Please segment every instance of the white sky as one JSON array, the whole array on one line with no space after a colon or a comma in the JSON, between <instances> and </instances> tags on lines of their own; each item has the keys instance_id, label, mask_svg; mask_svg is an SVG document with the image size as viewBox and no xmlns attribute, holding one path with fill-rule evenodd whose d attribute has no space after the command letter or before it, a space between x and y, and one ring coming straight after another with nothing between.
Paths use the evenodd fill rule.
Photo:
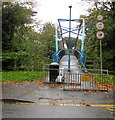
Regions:
<instances>
[{"instance_id":1,"label":"white sky","mask_svg":"<svg viewBox=\"0 0 115 120\"><path fill-rule=\"evenodd\" d=\"M72 19L78 19L81 14L85 14L89 4L86 4L86 1L84 5L83 2L80 1L82 0L39 0L37 1L38 5L36 5L37 9L36 10L38 13L37 18L40 20L42 20L42 23L49 22L56 23L57 19L61 18L68 19L69 17L69 10L70 10L68 6L72 5Z\"/></svg>"}]
</instances>

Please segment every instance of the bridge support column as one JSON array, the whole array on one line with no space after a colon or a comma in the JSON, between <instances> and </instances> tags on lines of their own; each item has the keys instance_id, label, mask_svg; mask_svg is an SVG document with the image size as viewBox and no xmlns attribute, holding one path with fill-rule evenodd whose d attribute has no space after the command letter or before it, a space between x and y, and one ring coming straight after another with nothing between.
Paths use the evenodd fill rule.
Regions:
<instances>
[{"instance_id":1,"label":"bridge support column","mask_svg":"<svg viewBox=\"0 0 115 120\"><path fill-rule=\"evenodd\" d=\"M56 28L55 32L56 30L55 34L56 46L56 52L58 52L58 26L56 22Z\"/></svg>"},{"instance_id":2,"label":"bridge support column","mask_svg":"<svg viewBox=\"0 0 115 120\"><path fill-rule=\"evenodd\" d=\"M82 32L82 43L81 48L81 52L83 52L84 48L84 41L85 29L85 22L83 18Z\"/></svg>"},{"instance_id":3,"label":"bridge support column","mask_svg":"<svg viewBox=\"0 0 115 120\"><path fill-rule=\"evenodd\" d=\"M70 14L69 23L69 34L68 47L69 47L68 50L68 71L70 71L70 45L71 33L71 10L72 6L69 6L70 10Z\"/></svg>"}]
</instances>

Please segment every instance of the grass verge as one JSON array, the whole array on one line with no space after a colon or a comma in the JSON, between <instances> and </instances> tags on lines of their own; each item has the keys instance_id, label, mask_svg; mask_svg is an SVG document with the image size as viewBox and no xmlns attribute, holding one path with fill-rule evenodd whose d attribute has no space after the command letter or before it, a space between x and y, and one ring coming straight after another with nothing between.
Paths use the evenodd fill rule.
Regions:
<instances>
[{"instance_id":1,"label":"grass verge","mask_svg":"<svg viewBox=\"0 0 115 120\"><path fill-rule=\"evenodd\" d=\"M97 77L96 78L95 80L97 81L95 81L97 86L98 86L100 90L115 90L114 85L115 87L115 81L114 83L115 79L115 76L113 75L101 75Z\"/></svg>"},{"instance_id":2,"label":"grass verge","mask_svg":"<svg viewBox=\"0 0 115 120\"><path fill-rule=\"evenodd\" d=\"M115 76L113 75L101 75L97 77L96 81L101 82L99 83L106 84L115 85Z\"/></svg>"},{"instance_id":3,"label":"grass verge","mask_svg":"<svg viewBox=\"0 0 115 120\"><path fill-rule=\"evenodd\" d=\"M47 72L42 71L38 72L40 71L12 71L8 72L1 72L0 77L2 75L1 79L2 77L1 81L2 80L1 82L17 82L32 81L42 81L47 74Z\"/></svg>"}]
</instances>

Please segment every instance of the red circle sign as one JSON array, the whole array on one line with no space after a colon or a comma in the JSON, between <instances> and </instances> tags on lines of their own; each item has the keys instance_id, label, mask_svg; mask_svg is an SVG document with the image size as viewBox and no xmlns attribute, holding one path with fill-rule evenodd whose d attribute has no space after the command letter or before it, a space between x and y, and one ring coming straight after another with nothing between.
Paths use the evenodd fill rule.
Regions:
<instances>
[{"instance_id":1,"label":"red circle sign","mask_svg":"<svg viewBox=\"0 0 115 120\"><path fill-rule=\"evenodd\" d=\"M97 18L97 20L101 21L101 19L102 21L104 17L102 15L98 15Z\"/></svg>"},{"instance_id":2,"label":"red circle sign","mask_svg":"<svg viewBox=\"0 0 115 120\"><path fill-rule=\"evenodd\" d=\"M96 34L97 39L101 40L105 37L105 33L102 31L97 31Z\"/></svg>"},{"instance_id":3,"label":"red circle sign","mask_svg":"<svg viewBox=\"0 0 115 120\"><path fill-rule=\"evenodd\" d=\"M99 30L105 29L104 28L104 23L103 22L99 22L96 24L96 28Z\"/></svg>"}]
</instances>

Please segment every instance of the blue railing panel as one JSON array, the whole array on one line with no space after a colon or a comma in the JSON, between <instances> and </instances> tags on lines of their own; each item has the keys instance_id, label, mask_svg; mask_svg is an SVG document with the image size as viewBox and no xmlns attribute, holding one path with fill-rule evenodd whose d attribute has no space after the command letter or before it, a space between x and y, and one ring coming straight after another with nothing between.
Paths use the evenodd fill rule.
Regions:
<instances>
[{"instance_id":1,"label":"blue railing panel","mask_svg":"<svg viewBox=\"0 0 115 120\"><path fill-rule=\"evenodd\" d=\"M74 53L75 57L76 56L82 67L86 67L86 57L83 53L78 50L75 50Z\"/></svg>"},{"instance_id":2,"label":"blue railing panel","mask_svg":"<svg viewBox=\"0 0 115 120\"><path fill-rule=\"evenodd\" d=\"M52 56L52 61L55 62L59 63L59 62L61 59L65 54L65 50L59 50L59 51L54 53Z\"/></svg>"}]
</instances>

